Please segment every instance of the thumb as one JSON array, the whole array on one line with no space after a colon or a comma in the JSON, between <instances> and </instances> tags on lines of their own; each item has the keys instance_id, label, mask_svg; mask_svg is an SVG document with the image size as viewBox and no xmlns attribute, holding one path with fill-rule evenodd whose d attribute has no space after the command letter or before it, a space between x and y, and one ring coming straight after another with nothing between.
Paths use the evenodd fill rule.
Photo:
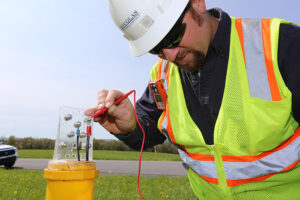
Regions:
<instances>
[{"instance_id":1,"label":"thumb","mask_svg":"<svg viewBox=\"0 0 300 200\"><path fill-rule=\"evenodd\" d=\"M97 110L98 112L98 106L94 106L94 107L89 108L84 111L84 115L89 116L93 115Z\"/></svg>"}]
</instances>

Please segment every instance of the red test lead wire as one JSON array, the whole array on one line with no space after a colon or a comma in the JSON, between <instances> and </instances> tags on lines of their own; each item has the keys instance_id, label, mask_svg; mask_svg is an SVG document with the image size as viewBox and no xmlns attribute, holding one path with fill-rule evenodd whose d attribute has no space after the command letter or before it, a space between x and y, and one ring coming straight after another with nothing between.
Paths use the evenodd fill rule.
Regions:
<instances>
[{"instance_id":1,"label":"red test lead wire","mask_svg":"<svg viewBox=\"0 0 300 200\"><path fill-rule=\"evenodd\" d=\"M138 119L136 109L136 92L137 91L133 90L134 94L134 106L135 116L138 124L141 129L143 134L143 138L140 152L139 164L139 168L138 172L137 181L138 192L140 196L141 199L143 200L142 194L141 194L139 185L139 181L141 168L141 164L142 154L144 146L145 140L145 132L143 128Z\"/></svg>"},{"instance_id":2,"label":"red test lead wire","mask_svg":"<svg viewBox=\"0 0 300 200\"><path fill-rule=\"evenodd\" d=\"M135 117L138 124L141 129L143 134L143 138L140 153L139 162L139 166L137 180L137 184L138 192L140 196L141 199L143 200L142 194L141 194L139 185L141 166L142 154L144 146L145 138L145 132L143 128L138 119L136 111L136 92L135 90L131 90L131 91L127 93L118 99L113 103L116 105L120 103L120 102L126 98L132 93L134 93L134 105ZM96 113L91 116L93 118L97 116L102 115L108 110L106 107L102 107L104 108L98 110Z\"/></svg>"},{"instance_id":3,"label":"red test lead wire","mask_svg":"<svg viewBox=\"0 0 300 200\"><path fill-rule=\"evenodd\" d=\"M87 126L87 134L86 132L87 136L91 136L92 135L91 130L91 126Z\"/></svg>"},{"instance_id":4,"label":"red test lead wire","mask_svg":"<svg viewBox=\"0 0 300 200\"><path fill-rule=\"evenodd\" d=\"M89 161L89 155L90 141L90 137L92 134L91 127L89 124L87 127L86 133L87 137L86 148L86 161Z\"/></svg>"},{"instance_id":5,"label":"red test lead wire","mask_svg":"<svg viewBox=\"0 0 300 200\"><path fill-rule=\"evenodd\" d=\"M131 90L131 91L125 94L115 101L114 104L117 105L126 98L132 93L136 91L135 90ZM97 116L102 115L109 109L105 107L104 107L100 109L95 113L91 116L93 118Z\"/></svg>"}]
</instances>

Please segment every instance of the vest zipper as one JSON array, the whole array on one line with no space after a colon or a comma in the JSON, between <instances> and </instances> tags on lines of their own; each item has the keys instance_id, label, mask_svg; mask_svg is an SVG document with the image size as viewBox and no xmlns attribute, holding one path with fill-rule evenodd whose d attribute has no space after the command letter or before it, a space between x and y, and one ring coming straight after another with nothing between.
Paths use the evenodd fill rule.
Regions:
<instances>
[{"instance_id":1,"label":"vest zipper","mask_svg":"<svg viewBox=\"0 0 300 200\"><path fill-rule=\"evenodd\" d=\"M215 153L215 146L213 145L208 147L210 147L211 156L211 160L215 160L214 159L215 154L214 156Z\"/></svg>"},{"instance_id":2,"label":"vest zipper","mask_svg":"<svg viewBox=\"0 0 300 200\"><path fill-rule=\"evenodd\" d=\"M233 200L233 197L232 197L228 187L227 186L226 176L224 167L223 162L221 156L221 150L220 152L221 146L218 144L214 144L216 145L211 145L209 146L211 158L215 162L217 174L219 184L218 184L222 191L223 191L224 199L229 200Z\"/></svg>"}]
</instances>

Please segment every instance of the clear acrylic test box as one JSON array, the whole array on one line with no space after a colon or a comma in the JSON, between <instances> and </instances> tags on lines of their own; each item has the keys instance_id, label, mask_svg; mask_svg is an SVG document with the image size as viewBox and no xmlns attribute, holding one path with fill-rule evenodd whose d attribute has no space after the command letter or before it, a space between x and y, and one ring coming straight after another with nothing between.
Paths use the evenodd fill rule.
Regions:
<instances>
[{"instance_id":1,"label":"clear acrylic test box","mask_svg":"<svg viewBox=\"0 0 300 200\"><path fill-rule=\"evenodd\" d=\"M78 161L77 148L77 128L80 132L79 138L80 156L81 161L86 161L86 155L87 137L86 133L88 124L93 129L92 124L93 126L92 118L88 117L83 114L84 110L79 108L75 108L63 106L60 110L58 129L55 145L54 155L53 156L53 160L74 160ZM89 143L88 158L90 162L93 158L93 136L90 136Z\"/></svg>"}]
</instances>

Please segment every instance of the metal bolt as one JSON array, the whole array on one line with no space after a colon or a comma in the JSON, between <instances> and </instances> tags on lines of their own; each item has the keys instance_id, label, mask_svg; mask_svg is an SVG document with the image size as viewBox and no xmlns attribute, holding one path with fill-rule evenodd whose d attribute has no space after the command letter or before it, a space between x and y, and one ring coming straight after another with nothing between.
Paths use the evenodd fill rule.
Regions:
<instances>
[{"instance_id":1,"label":"metal bolt","mask_svg":"<svg viewBox=\"0 0 300 200\"><path fill-rule=\"evenodd\" d=\"M89 149L93 146L91 144L88 145ZM85 143L84 148L86 148L87 144L86 145Z\"/></svg>"},{"instance_id":2,"label":"metal bolt","mask_svg":"<svg viewBox=\"0 0 300 200\"><path fill-rule=\"evenodd\" d=\"M68 114L64 117L65 121L68 121L72 119L72 115L70 114Z\"/></svg>"},{"instance_id":3,"label":"metal bolt","mask_svg":"<svg viewBox=\"0 0 300 200\"><path fill-rule=\"evenodd\" d=\"M81 125L81 122L79 121L77 122L75 122L74 125L75 128L79 129Z\"/></svg>"},{"instance_id":4,"label":"metal bolt","mask_svg":"<svg viewBox=\"0 0 300 200\"><path fill-rule=\"evenodd\" d=\"M70 138L74 137L75 136L75 132L74 131L70 131L72 132L69 132L67 136Z\"/></svg>"},{"instance_id":5,"label":"metal bolt","mask_svg":"<svg viewBox=\"0 0 300 200\"><path fill-rule=\"evenodd\" d=\"M86 133L85 132L81 132L80 137L81 138L85 138L86 137Z\"/></svg>"},{"instance_id":6,"label":"metal bolt","mask_svg":"<svg viewBox=\"0 0 300 200\"><path fill-rule=\"evenodd\" d=\"M67 144L63 142L60 144L61 149L62 148L63 149L67 148Z\"/></svg>"},{"instance_id":7,"label":"metal bolt","mask_svg":"<svg viewBox=\"0 0 300 200\"><path fill-rule=\"evenodd\" d=\"M92 122L92 118L90 117L86 117L84 120L85 123L89 126L90 126Z\"/></svg>"}]
</instances>

